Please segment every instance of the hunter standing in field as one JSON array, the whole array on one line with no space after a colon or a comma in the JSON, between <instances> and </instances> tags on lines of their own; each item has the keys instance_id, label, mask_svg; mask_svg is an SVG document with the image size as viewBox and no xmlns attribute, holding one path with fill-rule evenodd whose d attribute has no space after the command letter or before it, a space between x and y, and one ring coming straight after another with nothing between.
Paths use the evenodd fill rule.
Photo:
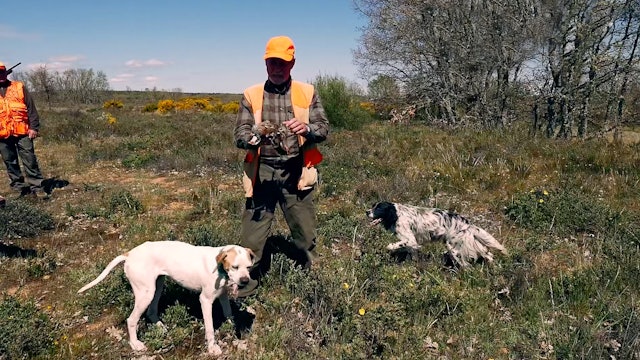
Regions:
<instances>
[{"instance_id":1,"label":"hunter standing in field","mask_svg":"<svg viewBox=\"0 0 640 360\"><path fill-rule=\"evenodd\" d=\"M68 184L66 180L44 179L40 170L35 152L33 139L39 136L40 118L33 100L23 83L19 81L10 81L7 77L10 73L4 64L0 61L0 154L5 164L10 181L10 187L22 195L35 194L37 190L42 190L49 195L55 187L62 187ZM22 163L24 171L24 177L20 166L19 159Z\"/></svg>"},{"instance_id":2,"label":"hunter standing in field","mask_svg":"<svg viewBox=\"0 0 640 360\"><path fill-rule=\"evenodd\" d=\"M328 119L313 85L292 80L291 71L295 64L295 47L292 40L285 36L275 36L267 42L264 58L267 72L267 81L250 87L244 91L234 132L236 147L248 150L244 162L243 182L247 206L242 218L241 245L250 248L256 256L252 279L260 278L260 261L270 232L276 206L280 206L291 233L292 244L306 257L302 261L303 267L310 267L315 256L316 236L316 214L313 197L318 175L315 166L323 159L315 144L326 140L329 130ZM241 292L240 297L251 295L258 285L258 280L254 280Z\"/></svg>"}]
</instances>

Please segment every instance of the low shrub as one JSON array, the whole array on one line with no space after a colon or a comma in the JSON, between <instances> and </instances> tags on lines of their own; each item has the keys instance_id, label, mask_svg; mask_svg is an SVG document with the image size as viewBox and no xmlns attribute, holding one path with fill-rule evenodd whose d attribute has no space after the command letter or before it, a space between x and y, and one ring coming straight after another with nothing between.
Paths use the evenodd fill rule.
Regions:
<instances>
[{"instance_id":1,"label":"low shrub","mask_svg":"<svg viewBox=\"0 0 640 360\"><path fill-rule=\"evenodd\" d=\"M105 102L104 101L103 108L107 110L110 109L122 109L124 106L123 102L119 100L112 99Z\"/></svg>"},{"instance_id":2,"label":"low shrub","mask_svg":"<svg viewBox=\"0 0 640 360\"><path fill-rule=\"evenodd\" d=\"M161 322L165 325L166 329L154 324L149 324L147 331L141 335L141 341L147 345L151 349L155 351L166 349L170 349L179 346L193 336L201 336L194 334L194 327L195 319L188 313L187 308L183 305L177 304L169 306L161 316Z\"/></svg>"},{"instance_id":3,"label":"low shrub","mask_svg":"<svg viewBox=\"0 0 640 360\"><path fill-rule=\"evenodd\" d=\"M518 224L526 228L541 231L551 231L562 236L578 233L603 233L613 226L619 219L619 215L607 207L604 203L593 196L579 189L546 190L536 189L515 197L505 209L505 214Z\"/></svg>"},{"instance_id":4,"label":"low shrub","mask_svg":"<svg viewBox=\"0 0 640 360\"><path fill-rule=\"evenodd\" d=\"M41 357L46 358L46 354L53 354L55 347L55 342L58 335L58 325L52 321L48 316L37 308L33 301L22 302L16 297L5 295L0 302L0 359L6 355L8 359L19 359Z\"/></svg>"},{"instance_id":5,"label":"low shrub","mask_svg":"<svg viewBox=\"0 0 640 360\"><path fill-rule=\"evenodd\" d=\"M240 106L238 101L234 102L230 102L222 104L221 109L222 112L225 113L229 113L234 114L238 112Z\"/></svg>"},{"instance_id":6,"label":"low shrub","mask_svg":"<svg viewBox=\"0 0 640 360\"><path fill-rule=\"evenodd\" d=\"M228 240L224 237L218 234L211 226L203 225L188 228L185 232L183 241L197 246L210 246L214 247L223 246L228 244Z\"/></svg>"},{"instance_id":7,"label":"low shrub","mask_svg":"<svg viewBox=\"0 0 640 360\"><path fill-rule=\"evenodd\" d=\"M156 112L158 109L158 104L156 103L148 103L150 104L146 104L142 109L142 112L146 112L144 113L151 112Z\"/></svg>"},{"instance_id":8,"label":"low shrub","mask_svg":"<svg viewBox=\"0 0 640 360\"><path fill-rule=\"evenodd\" d=\"M85 314L90 318L100 317L106 310L114 310L117 312L119 319L123 320L128 316L132 309L134 300L130 284L125 275L121 267L115 269L102 281L97 285L90 289L86 290L80 298L81 305ZM105 267L110 259L105 262L97 263L93 270L83 272L74 276L83 283L77 286L78 288L96 278Z\"/></svg>"},{"instance_id":9,"label":"low shrub","mask_svg":"<svg viewBox=\"0 0 640 360\"><path fill-rule=\"evenodd\" d=\"M175 109L176 109L176 103L172 100L162 100L157 103L158 110L159 112L164 114Z\"/></svg>"},{"instance_id":10,"label":"low shrub","mask_svg":"<svg viewBox=\"0 0 640 360\"><path fill-rule=\"evenodd\" d=\"M27 201L20 200L8 202L6 206L0 213L0 239L7 238L34 237L46 230L50 230L54 228L55 223L51 215L45 212L41 209L32 205Z\"/></svg>"},{"instance_id":11,"label":"low shrub","mask_svg":"<svg viewBox=\"0 0 640 360\"><path fill-rule=\"evenodd\" d=\"M119 190L112 194L109 200L109 214L120 212L126 215L135 215L143 213L145 209L143 205L139 199L138 199L130 192L126 190Z\"/></svg>"}]
</instances>

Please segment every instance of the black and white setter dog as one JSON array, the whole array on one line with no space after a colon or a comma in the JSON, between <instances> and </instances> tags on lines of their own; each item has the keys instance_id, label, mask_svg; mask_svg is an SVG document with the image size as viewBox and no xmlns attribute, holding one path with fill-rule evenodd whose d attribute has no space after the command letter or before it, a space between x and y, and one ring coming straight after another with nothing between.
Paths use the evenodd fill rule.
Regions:
<instances>
[{"instance_id":1,"label":"black and white setter dog","mask_svg":"<svg viewBox=\"0 0 640 360\"><path fill-rule=\"evenodd\" d=\"M504 254L508 251L491 235L481 228L470 223L467 219L460 215L449 211L435 208L427 208L388 202L377 202L366 212L372 226L380 223L388 230L397 235L398 241L388 245L387 249L393 252L403 251L414 252L420 248L423 242L431 241L443 241L446 245L451 260L461 267L467 267L472 262L481 258L489 262L493 262L493 255L489 250L497 250Z\"/></svg>"}]
</instances>

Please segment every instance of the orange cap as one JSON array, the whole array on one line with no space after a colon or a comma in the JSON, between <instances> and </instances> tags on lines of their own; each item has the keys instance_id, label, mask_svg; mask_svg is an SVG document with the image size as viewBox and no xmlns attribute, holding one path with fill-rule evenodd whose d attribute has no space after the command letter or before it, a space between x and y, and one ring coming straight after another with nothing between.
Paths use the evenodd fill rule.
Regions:
<instances>
[{"instance_id":1,"label":"orange cap","mask_svg":"<svg viewBox=\"0 0 640 360\"><path fill-rule=\"evenodd\" d=\"M265 52L264 59L273 58L278 58L282 59L286 61L290 61L294 59L295 51L294 43L289 37L285 36L278 36L270 38L267 43Z\"/></svg>"},{"instance_id":2,"label":"orange cap","mask_svg":"<svg viewBox=\"0 0 640 360\"><path fill-rule=\"evenodd\" d=\"M6 67L3 62L0 62L0 70L6 70Z\"/></svg>"}]
</instances>

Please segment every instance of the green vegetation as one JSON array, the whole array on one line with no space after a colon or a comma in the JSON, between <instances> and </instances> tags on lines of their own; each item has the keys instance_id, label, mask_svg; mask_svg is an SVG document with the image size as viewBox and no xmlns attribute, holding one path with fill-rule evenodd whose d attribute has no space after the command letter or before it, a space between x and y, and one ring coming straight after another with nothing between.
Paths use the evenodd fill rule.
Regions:
<instances>
[{"instance_id":1,"label":"green vegetation","mask_svg":"<svg viewBox=\"0 0 640 360\"><path fill-rule=\"evenodd\" d=\"M363 97L363 91L355 84L349 84L346 79L336 76L318 76L314 84L321 99L324 108L328 117L331 121L331 125L336 129L344 129L355 130L371 120L371 114L366 108L362 107L360 99Z\"/></svg>"},{"instance_id":2,"label":"green vegetation","mask_svg":"<svg viewBox=\"0 0 640 360\"><path fill-rule=\"evenodd\" d=\"M43 358L54 353L58 335L57 331L60 324L53 322L45 312L38 309L33 301L22 301L15 297L4 295L0 301L0 355L3 359L6 355L9 359L36 358L40 357Z\"/></svg>"},{"instance_id":3,"label":"green vegetation","mask_svg":"<svg viewBox=\"0 0 640 360\"><path fill-rule=\"evenodd\" d=\"M329 140L320 146L326 160L319 166L322 180L317 192L319 260L310 271L297 268L292 260L279 253L273 256L270 270L257 294L237 309L236 327L216 317L217 338L227 359L504 359L637 358L640 351L638 306L640 290L639 168L640 146L596 140L566 142L529 137L523 123L500 130L441 129L420 124L394 125L365 116L340 115L340 110L329 117L335 126ZM111 93L109 110L118 121L111 123L101 115L105 108L41 110L45 123L37 146L44 174L69 179L72 184L46 200L8 197L7 207L0 210L0 290L0 354L0 358L131 358L124 322L132 307L132 294L121 267L116 268L102 283L78 296L75 291L94 278L112 258L145 241L174 240L213 246L238 242L244 201L240 175L243 152L233 147L232 132L236 117L230 113L191 109L161 113L140 111L152 99L149 93ZM442 260L443 244L426 244L414 259L400 261L387 254L385 247L394 237L381 228L368 226L364 211L374 202L382 199L457 210L496 236L509 249L509 256L497 256L494 265L477 264L461 273L446 267ZM141 322L138 336L162 359L197 359L205 352L203 325L197 295L168 281L160 308L167 331ZM337 96L323 101L328 108L360 103L356 95L335 84ZM272 232L287 236L286 222L278 215ZM0 193L11 194L5 182L0 181Z\"/></svg>"}]
</instances>

